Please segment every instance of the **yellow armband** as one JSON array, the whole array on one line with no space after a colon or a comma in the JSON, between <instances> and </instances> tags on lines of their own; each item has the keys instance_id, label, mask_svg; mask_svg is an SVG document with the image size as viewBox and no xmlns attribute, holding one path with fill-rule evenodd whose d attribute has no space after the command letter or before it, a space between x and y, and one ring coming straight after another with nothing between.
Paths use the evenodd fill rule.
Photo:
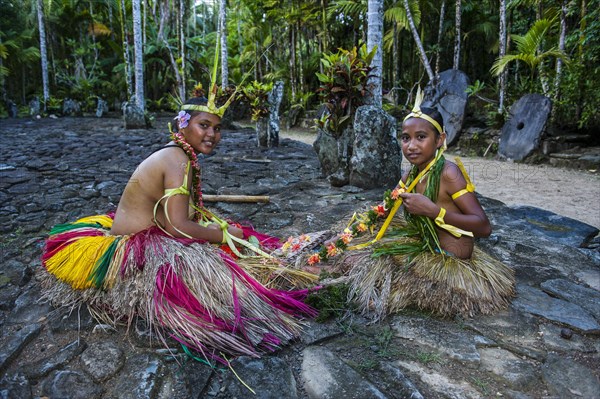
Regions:
<instances>
[{"instance_id":1,"label":"yellow armband","mask_svg":"<svg viewBox=\"0 0 600 399\"><path fill-rule=\"evenodd\" d=\"M455 157L455 162L464 177L467 184L465 189L460 190L452 195L451 198L454 200L467 193L471 193L475 191L475 187L470 178L463 163L462 162L459 157Z\"/></svg>"},{"instance_id":2,"label":"yellow armband","mask_svg":"<svg viewBox=\"0 0 600 399\"><path fill-rule=\"evenodd\" d=\"M441 228L447 231L451 234L456 237L460 237L463 235L473 237L473 233L468 231L463 230L449 224L445 224L444 217L446 213L446 208L440 207L439 213L435 219L435 223Z\"/></svg>"}]
</instances>

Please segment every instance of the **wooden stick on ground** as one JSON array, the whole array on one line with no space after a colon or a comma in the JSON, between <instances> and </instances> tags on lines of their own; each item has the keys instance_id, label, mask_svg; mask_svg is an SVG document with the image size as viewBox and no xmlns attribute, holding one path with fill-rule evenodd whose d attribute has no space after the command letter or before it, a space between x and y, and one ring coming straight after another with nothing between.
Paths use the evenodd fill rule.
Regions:
<instances>
[{"instance_id":1,"label":"wooden stick on ground","mask_svg":"<svg viewBox=\"0 0 600 399\"><path fill-rule=\"evenodd\" d=\"M270 196L263 196L241 195L203 195L203 200L206 202L220 202L243 203L255 203L262 202L266 203L270 201Z\"/></svg>"}]
</instances>

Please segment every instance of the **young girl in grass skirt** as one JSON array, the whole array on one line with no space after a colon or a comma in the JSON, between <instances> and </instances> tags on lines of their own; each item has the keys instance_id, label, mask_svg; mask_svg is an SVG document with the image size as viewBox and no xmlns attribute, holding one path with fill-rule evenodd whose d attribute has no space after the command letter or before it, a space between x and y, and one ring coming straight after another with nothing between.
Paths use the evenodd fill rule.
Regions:
<instances>
[{"instance_id":1,"label":"young girl in grass skirt","mask_svg":"<svg viewBox=\"0 0 600 399\"><path fill-rule=\"evenodd\" d=\"M126 186L115 214L86 217L71 223L54 227L50 233L43 256L44 270L42 280L44 295L56 305L71 306L87 303L90 310L97 319L114 324L121 322L130 323L136 315L144 318L167 346L167 337L180 341L186 352L193 350L206 359L227 363L228 356L259 356L298 336L301 330L300 316L314 315L314 310L302 303L307 290L291 291L276 289L301 283L305 286L317 277L308 273L286 269L269 252L281 246L278 240L245 227L227 222L203 206L197 153L210 154L221 139L221 117L227 104L219 109L214 105L214 91L208 99L194 98L183 104L177 118L178 131L172 133L172 141L143 161L135 171Z\"/></svg>"},{"instance_id":2,"label":"young girl in grass skirt","mask_svg":"<svg viewBox=\"0 0 600 399\"><path fill-rule=\"evenodd\" d=\"M328 261L327 271L343 273L341 280L349 284L349 296L365 314L369 314L378 319L410 306L442 316L488 314L506 307L514 293L514 275L512 270L474 245L474 237L488 237L491 232L490 223L474 193L474 188L460 160L455 163L445 160L443 155L446 136L441 115L435 109L419 108L422 97L419 91L415 107L404 120L400 138L403 154L412 166L394 190L386 192L383 203L361 214L355 214L342 234L335 237L307 260L313 267L321 261ZM404 204L404 216L397 214L400 204Z\"/></svg>"}]
</instances>

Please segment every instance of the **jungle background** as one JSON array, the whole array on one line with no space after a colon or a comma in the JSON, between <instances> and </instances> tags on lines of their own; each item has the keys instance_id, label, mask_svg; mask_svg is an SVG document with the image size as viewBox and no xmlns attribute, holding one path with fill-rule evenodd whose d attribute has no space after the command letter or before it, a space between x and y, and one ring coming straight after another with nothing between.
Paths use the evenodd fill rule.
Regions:
<instances>
[{"instance_id":1,"label":"jungle background","mask_svg":"<svg viewBox=\"0 0 600 399\"><path fill-rule=\"evenodd\" d=\"M381 82L383 108L392 112L407 110L418 85L423 86L446 69L460 69L468 75L472 83L469 89L473 114L483 125L499 127L506 118L509 106L525 93L540 92L553 100L552 127L593 134L600 124L600 93L597 89L600 76L600 9L598 0L551 1L547 0L404 0L400 1L366 0L228 0L0 0L0 117L6 117L16 109L19 117L29 115L28 102L39 97L43 115L59 113L65 98L79 101L83 112L95 112L98 98L105 100L111 111L119 111L122 103L133 97L146 112L174 111L178 98L187 97L198 83L208 87L218 37L222 38L221 56L224 61L219 80L224 85L257 82L265 85L281 79L285 84L282 115L294 109L304 112L318 107L323 98L323 74L327 74L327 64L320 61L325 55L351 49L367 42L369 2L383 3L383 12L377 17L382 26ZM219 35L220 21L224 22L224 35Z\"/></svg>"}]
</instances>

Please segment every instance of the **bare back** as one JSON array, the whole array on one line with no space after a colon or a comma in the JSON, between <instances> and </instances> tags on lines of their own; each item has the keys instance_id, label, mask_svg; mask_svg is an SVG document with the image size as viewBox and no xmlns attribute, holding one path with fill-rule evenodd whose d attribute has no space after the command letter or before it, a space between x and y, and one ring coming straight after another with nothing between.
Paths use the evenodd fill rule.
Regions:
<instances>
[{"instance_id":1,"label":"bare back","mask_svg":"<svg viewBox=\"0 0 600 399\"><path fill-rule=\"evenodd\" d=\"M178 187L176 182L165 183L166 172L170 171L170 176L175 172L175 180L179 180L179 186L183 183L188 157L179 147L162 148L148 157L138 166L127 183L118 206L111 231L112 234L119 235L133 234L146 229L154 225L154 206L163 197L165 189ZM164 211L160 205L156 216L159 221L164 223ZM188 186L191 179L188 177Z\"/></svg>"}]
</instances>

